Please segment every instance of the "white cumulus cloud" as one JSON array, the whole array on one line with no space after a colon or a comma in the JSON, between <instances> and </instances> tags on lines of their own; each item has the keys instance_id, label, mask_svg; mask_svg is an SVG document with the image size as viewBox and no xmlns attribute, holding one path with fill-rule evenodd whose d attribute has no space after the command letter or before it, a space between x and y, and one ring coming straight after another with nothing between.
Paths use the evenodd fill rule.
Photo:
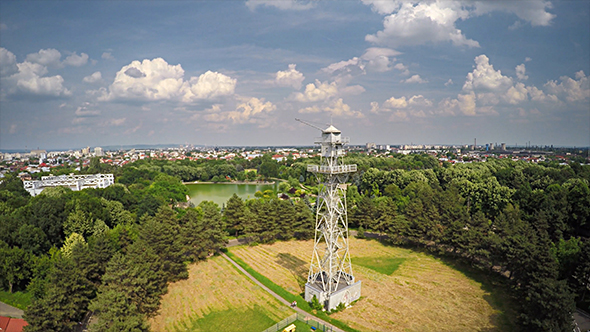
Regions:
<instances>
[{"instance_id":1,"label":"white cumulus cloud","mask_svg":"<svg viewBox=\"0 0 590 332\"><path fill-rule=\"evenodd\" d=\"M302 93L298 92L294 94L292 98L297 101L302 102L313 102L325 100L332 97L336 96L338 92L338 88L336 82L329 83L317 81L314 83L307 84L304 92Z\"/></svg>"},{"instance_id":2,"label":"white cumulus cloud","mask_svg":"<svg viewBox=\"0 0 590 332\"><path fill-rule=\"evenodd\" d=\"M257 6L265 6L272 7L276 8L280 10L295 10L297 11L310 9L314 7L314 3L310 1L292 0L279 0L281 1L273 0L247 0L246 5L250 10L254 10Z\"/></svg>"},{"instance_id":3,"label":"white cumulus cloud","mask_svg":"<svg viewBox=\"0 0 590 332\"><path fill-rule=\"evenodd\" d=\"M106 101L118 99L125 100L153 101L162 100L176 100L186 102L190 102L207 99L214 99L221 96L233 95L235 88L236 80L217 72L208 71L197 77L191 77L189 81L184 80L184 71L181 65L171 65L161 58L156 58L152 60L146 59L140 62L136 60L121 68L117 73L113 82L107 91L103 91L97 100Z\"/></svg>"},{"instance_id":4,"label":"white cumulus cloud","mask_svg":"<svg viewBox=\"0 0 590 332\"><path fill-rule=\"evenodd\" d=\"M400 82L407 83L419 83L417 84L427 83L428 81L423 79L418 75L416 74L405 80L403 80Z\"/></svg>"},{"instance_id":5,"label":"white cumulus cloud","mask_svg":"<svg viewBox=\"0 0 590 332\"><path fill-rule=\"evenodd\" d=\"M550 93L559 96L563 96L569 102L578 102L590 99L590 86L588 78L582 70L575 73L575 79L565 76L560 77L561 83L557 84L557 82L553 80L549 81L544 85Z\"/></svg>"},{"instance_id":6,"label":"white cumulus cloud","mask_svg":"<svg viewBox=\"0 0 590 332\"><path fill-rule=\"evenodd\" d=\"M97 71L90 75L83 78L83 81L87 83L94 83L98 82L102 80L102 75L100 71Z\"/></svg>"},{"instance_id":7,"label":"white cumulus cloud","mask_svg":"<svg viewBox=\"0 0 590 332\"><path fill-rule=\"evenodd\" d=\"M520 80L527 80L528 78L527 74L526 76L526 70L524 62L523 64L517 65L515 69L516 71L517 78Z\"/></svg>"},{"instance_id":8,"label":"white cumulus cloud","mask_svg":"<svg viewBox=\"0 0 590 332\"><path fill-rule=\"evenodd\" d=\"M18 68L16 64L16 56L11 52L4 48L0 48L0 76L8 76L13 74L17 72Z\"/></svg>"},{"instance_id":9,"label":"white cumulus cloud","mask_svg":"<svg viewBox=\"0 0 590 332\"><path fill-rule=\"evenodd\" d=\"M190 87L184 97L184 101L191 100L213 99L222 96L232 95L234 93L237 80L223 74L216 72L208 71L198 77L192 77L189 82L190 83Z\"/></svg>"},{"instance_id":10,"label":"white cumulus cloud","mask_svg":"<svg viewBox=\"0 0 590 332\"><path fill-rule=\"evenodd\" d=\"M371 3L380 14L389 14L384 19L383 30L365 37L366 41L376 44L396 47L402 45L418 45L433 42L450 42L457 46L479 47L479 42L466 38L462 31L455 26L455 22L460 19L468 19L469 11L462 8L461 3L448 1L442 2L436 2L398 2L396 6L389 6L375 5L376 1Z\"/></svg>"},{"instance_id":11,"label":"white cumulus cloud","mask_svg":"<svg viewBox=\"0 0 590 332\"><path fill-rule=\"evenodd\" d=\"M63 62L63 64L71 66L79 67L85 65L88 61L89 57L87 53L82 53L78 56L74 51L74 53L68 56Z\"/></svg>"},{"instance_id":12,"label":"white cumulus cloud","mask_svg":"<svg viewBox=\"0 0 590 332\"><path fill-rule=\"evenodd\" d=\"M59 66L60 64L61 54L58 50L54 49L42 49L38 52L29 54L25 57L28 62L35 63L45 66Z\"/></svg>"},{"instance_id":13,"label":"white cumulus cloud","mask_svg":"<svg viewBox=\"0 0 590 332\"><path fill-rule=\"evenodd\" d=\"M299 90L301 88L303 80L305 79L304 75L300 72L296 70L296 64L289 64L288 70L284 71L278 71L276 74L275 81L276 85L281 86L291 86L295 89Z\"/></svg>"}]
</instances>

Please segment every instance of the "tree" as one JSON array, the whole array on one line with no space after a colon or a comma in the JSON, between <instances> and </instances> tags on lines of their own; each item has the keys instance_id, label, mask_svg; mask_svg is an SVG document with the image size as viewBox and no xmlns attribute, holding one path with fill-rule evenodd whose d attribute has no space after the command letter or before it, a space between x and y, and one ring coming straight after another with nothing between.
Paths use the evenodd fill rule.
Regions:
<instances>
[{"instance_id":1,"label":"tree","mask_svg":"<svg viewBox=\"0 0 590 332\"><path fill-rule=\"evenodd\" d=\"M174 211L168 207L165 206L160 208L154 217L145 217L142 221L139 233L139 239L151 247L156 255L160 257L162 264L162 269L165 274L168 281L174 281L188 277L186 266L183 261L182 252L182 244L179 236L180 226L176 219Z\"/></svg>"},{"instance_id":2,"label":"tree","mask_svg":"<svg viewBox=\"0 0 590 332\"><path fill-rule=\"evenodd\" d=\"M278 177L278 166L277 162L269 158L271 160L264 161L260 166L259 170L259 174L266 178L274 178Z\"/></svg>"},{"instance_id":3,"label":"tree","mask_svg":"<svg viewBox=\"0 0 590 332\"><path fill-rule=\"evenodd\" d=\"M0 276L0 282L3 278L8 284L8 290L11 294L14 286L22 283L28 280L31 274L31 255L23 249L16 247L9 248L4 242L0 242L4 245L0 245L0 269L2 272Z\"/></svg>"},{"instance_id":4,"label":"tree","mask_svg":"<svg viewBox=\"0 0 590 332\"><path fill-rule=\"evenodd\" d=\"M193 261L205 259L212 254L224 247L226 243L224 236L224 229L222 220L216 205L212 204L204 204L199 207L203 210L202 217L196 209L188 209L186 214L182 218L181 238L186 256Z\"/></svg>"},{"instance_id":5,"label":"tree","mask_svg":"<svg viewBox=\"0 0 590 332\"><path fill-rule=\"evenodd\" d=\"M145 332L149 331L149 327L143 314L139 313L137 307L126 294L118 291L112 288L104 288L99 291L97 298L90 304L90 308L98 318L96 323L91 326L91 331L96 332Z\"/></svg>"},{"instance_id":6,"label":"tree","mask_svg":"<svg viewBox=\"0 0 590 332\"><path fill-rule=\"evenodd\" d=\"M242 199L240 198L234 193L227 202L226 206L223 212L224 217L228 228L234 229L236 238L239 234L239 232L244 230L245 214L245 206Z\"/></svg>"},{"instance_id":7,"label":"tree","mask_svg":"<svg viewBox=\"0 0 590 332\"><path fill-rule=\"evenodd\" d=\"M24 319L30 324L23 330L27 332L62 331L74 331L86 313L88 305L93 294L93 288L91 284L85 277L81 269L75 264L73 260L65 257L59 257L54 261L54 265L48 277L46 295L42 298L33 302L25 311Z\"/></svg>"}]
</instances>

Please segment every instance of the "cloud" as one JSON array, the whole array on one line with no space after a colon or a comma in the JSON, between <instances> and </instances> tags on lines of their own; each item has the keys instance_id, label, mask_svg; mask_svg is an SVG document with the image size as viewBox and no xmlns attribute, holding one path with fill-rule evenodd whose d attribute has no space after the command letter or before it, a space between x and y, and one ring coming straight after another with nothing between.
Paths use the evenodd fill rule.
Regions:
<instances>
[{"instance_id":1,"label":"cloud","mask_svg":"<svg viewBox=\"0 0 590 332\"><path fill-rule=\"evenodd\" d=\"M265 101L264 98L246 97L239 97L240 102L233 111L222 111L221 106L222 105L216 104L206 111L207 112L203 117L206 121L217 122L230 122L234 124L255 123L262 127L268 125L266 118L268 114L276 110L276 106L269 101Z\"/></svg>"},{"instance_id":2,"label":"cloud","mask_svg":"<svg viewBox=\"0 0 590 332\"><path fill-rule=\"evenodd\" d=\"M513 86L509 88L504 97L507 102L514 105L521 103L528 100L528 91L524 84L520 82L518 82Z\"/></svg>"},{"instance_id":3,"label":"cloud","mask_svg":"<svg viewBox=\"0 0 590 332\"><path fill-rule=\"evenodd\" d=\"M366 66L368 70L379 72L384 72L388 71L392 69L391 65L395 60L389 58L401 54L401 53L395 50L387 48L381 48L373 47L367 49L361 57L361 59L367 62Z\"/></svg>"},{"instance_id":4,"label":"cloud","mask_svg":"<svg viewBox=\"0 0 590 332\"><path fill-rule=\"evenodd\" d=\"M312 106L300 109L298 112L301 113L317 113L324 112L329 113L333 116L339 117L360 118L364 118L363 113L359 111L355 111L351 110L350 106L343 102L342 98L337 98L339 99L334 100L329 103L322 106Z\"/></svg>"},{"instance_id":5,"label":"cloud","mask_svg":"<svg viewBox=\"0 0 590 332\"><path fill-rule=\"evenodd\" d=\"M529 57L526 57L525 60L525 62L528 62L533 60Z\"/></svg>"},{"instance_id":6,"label":"cloud","mask_svg":"<svg viewBox=\"0 0 590 332\"><path fill-rule=\"evenodd\" d=\"M95 110L87 109L92 106L88 103L86 103L86 105L78 107L75 112L75 115L79 117L94 117L99 115L102 113L98 110Z\"/></svg>"},{"instance_id":7,"label":"cloud","mask_svg":"<svg viewBox=\"0 0 590 332\"><path fill-rule=\"evenodd\" d=\"M575 73L575 79L565 76L560 77L561 83L557 84L557 82L553 80L547 82L544 86L550 92L555 95L564 97L568 102L572 103L584 101L590 99L590 86L588 78L582 70Z\"/></svg>"},{"instance_id":8,"label":"cloud","mask_svg":"<svg viewBox=\"0 0 590 332\"><path fill-rule=\"evenodd\" d=\"M376 1L371 3L372 7L382 14L389 14L383 21L383 30L366 36L365 40L375 44L393 47L404 45L417 45L429 43L450 42L454 45L458 46L479 47L479 43L464 36L460 29L456 28L455 22L460 19L466 20L469 16L469 12L456 2L445 2L419 3L405 2L397 3L397 6L383 6Z\"/></svg>"},{"instance_id":9,"label":"cloud","mask_svg":"<svg viewBox=\"0 0 590 332\"><path fill-rule=\"evenodd\" d=\"M9 129L9 134L15 134L17 131L17 125L15 124L11 124L10 128Z\"/></svg>"},{"instance_id":10,"label":"cloud","mask_svg":"<svg viewBox=\"0 0 590 332\"><path fill-rule=\"evenodd\" d=\"M58 50L54 49L42 49L38 52L29 54L26 56L26 60L31 63L39 64L45 66L58 66L62 63L60 63L61 54Z\"/></svg>"},{"instance_id":11,"label":"cloud","mask_svg":"<svg viewBox=\"0 0 590 332\"><path fill-rule=\"evenodd\" d=\"M139 78L146 77L146 74L144 73L140 70L136 68L132 67L130 68L128 68L124 73L129 76L133 78Z\"/></svg>"},{"instance_id":12,"label":"cloud","mask_svg":"<svg viewBox=\"0 0 590 332\"><path fill-rule=\"evenodd\" d=\"M45 77L43 75L47 74L47 68L41 64L25 61L25 62L17 64L18 72L8 78L8 82L10 86L8 94L26 95L44 97L68 97L72 95L71 91L63 86L64 80L60 75Z\"/></svg>"},{"instance_id":13,"label":"cloud","mask_svg":"<svg viewBox=\"0 0 590 332\"><path fill-rule=\"evenodd\" d=\"M524 62L523 64L517 65L515 69L516 71L517 78L520 80L527 80L528 78L529 77L525 74L526 70Z\"/></svg>"},{"instance_id":14,"label":"cloud","mask_svg":"<svg viewBox=\"0 0 590 332\"><path fill-rule=\"evenodd\" d=\"M403 80L400 82L407 83L416 83L420 84L427 83L428 81L423 79L418 75L416 74L405 80Z\"/></svg>"},{"instance_id":15,"label":"cloud","mask_svg":"<svg viewBox=\"0 0 590 332\"><path fill-rule=\"evenodd\" d=\"M295 89L299 90L301 88L303 80L305 79L304 75L300 72L296 70L296 64L289 64L288 70L284 71L278 71L276 74L275 81L276 85L281 86L291 86Z\"/></svg>"},{"instance_id":16,"label":"cloud","mask_svg":"<svg viewBox=\"0 0 590 332\"><path fill-rule=\"evenodd\" d=\"M107 94L99 98L100 101L105 101L117 99L138 100L169 100L181 96L184 83L183 79L184 71L180 65L169 65L166 61L161 58L156 58L152 60L145 59L141 62L136 60L125 66L117 72L114 81L109 87ZM139 73L144 75L137 75Z\"/></svg>"},{"instance_id":17,"label":"cloud","mask_svg":"<svg viewBox=\"0 0 590 332\"><path fill-rule=\"evenodd\" d=\"M90 92L90 94L99 94L98 101L123 100L154 101L165 100L173 100L185 102L192 102L207 99L214 99L221 96L233 95L235 88L236 80L217 72L208 71L197 77L191 77L189 81L184 81L184 71L181 65L171 65L161 58L156 58L152 60L145 59L141 62L136 60L121 68L117 73L113 82L107 90L101 90Z\"/></svg>"},{"instance_id":18,"label":"cloud","mask_svg":"<svg viewBox=\"0 0 590 332\"><path fill-rule=\"evenodd\" d=\"M399 70L402 75L409 75L410 73L408 69L408 67L401 63L397 63L393 68Z\"/></svg>"},{"instance_id":19,"label":"cloud","mask_svg":"<svg viewBox=\"0 0 590 332\"><path fill-rule=\"evenodd\" d=\"M371 113L392 112L393 110L406 109L411 110L410 114L417 114L423 108L429 108L434 104L429 100L422 95L414 95L414 96L407 98L403 96L399 98L392 97L386 100L380 108L377 102L371 103ZM419 114L425 114L423 112Z\"/></svg>"},{"instance_id":20,"label":"cloud","mask_svg":"<svg viewBox=\"0 0 590 332\"><path fill-rule=\"evenodd\" d=\"M500 70L495 70L493 66L489 62L489 58L485 55L481 54L475 58L476 68L470 73L468 74L462 90L469 91L479 90L496 92L502 90L507 90L512 84L512 79L506 76L503 76Z\"/></svg>"},{"instance_id":21,"label":"cloud","mask_svg":"<svg viewBox=\"0 0 590 332\"><path fill-rule=\"evenodd\" d=\"M108 120L104 123L104 125L109 126L119 126L123 125L126 121L126 118L112 118Z\"/></svg>"},{"instance_id":22,"label":"cloud","mask_svg":"<svg viewBox=\"0 0 590 332\"><path fill-rule=\"evenodd\" d=\"M311 102L322 101L332 97L336 96L338 92L338 88L336 82L329 83L325 82L323 83L316 79L315 84L313 83L307 84L304 92L302 93L298 92L292 95L292 99L301 102Z\"/></svg>"},{"instance_id":23,"label":"cloud","mask_svg":"<svg viewBox=\"0 0 590 332\"><path fill-rule=\"evenodd\" d=\"M0 48L0 76L4 77L5 76L9 76L17 72L18 68L16 62L16 56L11 52L4 48Z\"/></svg>"},{"instance_id":24,"label":"cloud","mask_svg":"<svg viewBox=\"0 0 590 332\"><path fill-rule=\"evenodd\" d=\"M265 6L272 7L276 8L280 10L296 10L294 11L307 10L312 8L316 5L310 1L290 0L279 0L281 1L273 0L246 0L246 6L251 10L255 10L259 6Z\"/></svg>"},{"instance_id":25,"label":"cloud","mask_svg":"<svg viewBox=\"0 0 590 332\"><path fill-rule=\"evenodd\" d=\"M443 85L448 86L453 85L454 84L452 80L453 79L450 79Z\"/></svg>"},{"instance_id":26,"label":"cloud","mask_svg":"<svg viewBox=\"0 0 590 332\"><path fill-rule=\"evenodd\" d=\"M90 75L83 78L83 81L87 83L94 83L98 82L102 80L102 76L100 71L97 71Z\"/></svg>"},{"instance_id":27,"label":"cloud","mask_svg":"<svg viewBox=\"0 0 590 332\"><path fill-rule=\"evenodd\" d=\"M498 11L515 14L519 19L529 23L533 26L549 26L555 15L546 11L552 8L551 2L545 0L529 1L413 1L396 1L362 0L363 3L371 7L374 12L384 15L383 29L375 34L370 34L365 37L366 41L376 44L395 47L403 45L418 45L432 43L449 42L456 46L479 47L479 42L469 39L456 26L457 20L466 20L472 17L479 16ZM522 21L516 21L509 29L515 29L522 25Z\"/></svg>"},{"instance_id":28,"label":"cloud","mask_svg":"<svg viewBox=\"0 0 590 332\"><path fill-rule=\"evenodd\" d=\"M326 67L321 70L327 73L332 74L336 72L350 72L357 68L364 72L364 66L358 57L354 57L354 58L333 63Z\"/></svg>"},{"instance_id":29,"label":"cloud","mask_svg":"<svg viewBox=\"0 0 590 332\"><path fill-rule=\"evenodd\" d=\"M89 56L85 53L81 53L81 55L77 55L74 51L74 53L70 55L64 60L63 64L71 66L79 67L84 65L88 62Z\"/></svg>"},{"instance_id":30,"label":"cloud","mask_svg":"<svg viewBox=\"0 0 590 332\"><path fill-rule=\"evenodd\" d=\"M447 98L442 100L439 103L439 114L454 115L462 114L470 116L476 115L476 100L475 93L471 92L467 94L459 94L456 99Z\"/></svg>"},{"instance_id":31,"label":"cloud","mask_svg":"<svg viewBox=\"0 0 590 332\"><path fill-rule=\"evenodd\" d=\"M237 80L223 74L216 72L208 71L198 77L191 77L189 82L190 86L183 99L185 101L189 100L212 99L222 96L226 96L234 94L236 84Z\"/></svg>"},{"instance_id":32,"label":"cloud","mask_svg":"<svg viewBox=\"0 0 590 332\"><path fill-rule=\"evenodd\" d=\"M110 52L103 52L101 56L102 59L109 60L113 60L115 59Z\"/></svg>"},{"instance_id":33,"label":"cloud","mask_svg":"<svg viewBox=\"0 0 590 332\"><path fill-rule=\"evenodd\" d=\"M475 15L483 15L495 11L501 11L514 14L524 21L528 22L533 26L546 26L550 25L553 18L556 16L546 11L552 8L551 2L544 0L539 1L528 1L524 2L514 1L477 1L473 3Z\"/></svg>"}]
</instances>

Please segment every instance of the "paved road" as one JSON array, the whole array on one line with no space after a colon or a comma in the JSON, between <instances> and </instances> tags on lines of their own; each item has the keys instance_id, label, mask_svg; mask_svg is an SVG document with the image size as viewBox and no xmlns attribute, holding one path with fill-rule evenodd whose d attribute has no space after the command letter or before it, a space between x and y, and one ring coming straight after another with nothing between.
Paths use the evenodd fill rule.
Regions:
<instances>
[{"instance_id":1,"label":"paved road","mask_svg":"<svg viewBox=\"0 0 590 332\"><path fill-rule=\"evenodd\" d=\"M290 303L274 292L260 282L256 279L224 253L221 253L222 256L237 268L245 275L262 288L266 291L285 305L290 307ZM301 314L308 316L312 316L314 320L318 321L320 323L330 327L336 332L346 332L342 330L323 320L312 315L297 307L292 308Z\"/></svg>"},{"instance_id":2,"label":"paved road","mask_svg":"<svg viewBox=\"0 0 590 332\"><path fill-rule=\"evenodd\" d=\"M11 306L2 302L0 302L0 316L10 317L15 318L22 318L24 312L20 309Z\"/></svg>"}]
</instances>

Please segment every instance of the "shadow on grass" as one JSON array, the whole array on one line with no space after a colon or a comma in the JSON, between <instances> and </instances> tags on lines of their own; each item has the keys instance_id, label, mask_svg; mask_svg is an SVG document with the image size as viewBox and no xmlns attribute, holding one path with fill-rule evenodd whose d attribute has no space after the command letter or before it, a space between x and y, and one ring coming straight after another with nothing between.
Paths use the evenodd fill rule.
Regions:
<instances>
[{"instance_id":1,"label":"shadow on grass","mask_svg":"<svg viewBox=\"0 0 590 332\"><path fill-rule=\"evenodd\" d=\"M482 298L497 312L489 317L490 321L497 328L493 329L481 329L476 331L512 331L516 329L516 318L517 314L515 309L517 305L514 298L510 295L510 291L507 279L500 275L493 273L487 273L483 270L472 266L462 258L431 251L427 248L405 243L401 244L393 243L384 239L365 239L365 241L377 241L386 246L391 247L403 248L427 255L440 261L445 265L463 274L468 278L481 284L481 289L487 293Z\"/></svg>"},{"instance_id":2,"label":"shadow on grass","mask_svg":"<svg viewBox=\"0 0 590 332\"><path fill-rule=\"evenodd\" d=\"M296 279L301 291L304 291L307 280L304 276L307 276L307 262L291 254L287 253L278 253L276 262L281 266L288 270Z\"/></svg>"}]
</instances>

